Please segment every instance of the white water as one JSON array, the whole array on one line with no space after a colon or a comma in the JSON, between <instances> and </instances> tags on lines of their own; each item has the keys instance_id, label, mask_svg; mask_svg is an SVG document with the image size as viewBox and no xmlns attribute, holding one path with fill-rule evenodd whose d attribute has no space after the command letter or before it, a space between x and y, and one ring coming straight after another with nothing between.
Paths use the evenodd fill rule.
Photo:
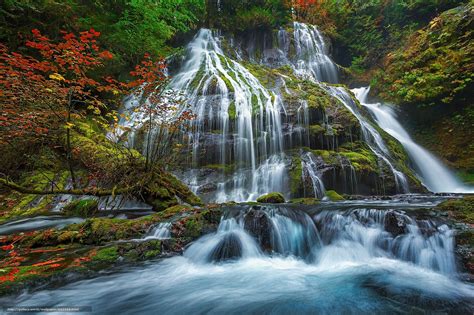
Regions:
<instances>
[{"instance_id":1,"label":"white water","mask_svg":"<svg viewBox=\"0 0 474 315\"><path fill-rule=\"evenodd\" d=\"M329 86L325 86L329 93L339 99L344 106L358 119L361 127L364 140L374 154L387 165L388 165L392 172L399 192L405 193L409 192L408 182L405 175L394 166L391 160L390 153L381 135L360 112L357 105L352 98L351 98L346 90L340 87Z\"/></svg>"},{"instance_id":2,"label":"white water","mask_svg":"<svg viewBox=\"0 0 474 315\"><path fill-rule=\"evenodd\" d=\"M157 240L161 240L170 239L171 237L171 233L170 229L172 224L170 223L172 222L163 222L165 223L160 223L152 229L152 230L148 235L144 237L144 240L153 240L153 239Z\"/></svg>"},{"instance_id":3,"label":"white water","mask_svg":"<svg viewBox=\"0 0 474 315\"><path fill-rule=\"evenodd\" d=\"M404 223L404 231L398 237L385 230L388 211L366 209L362 207L354 210L321 212L312 218L304 212L279 207L254 210L263 212L268 224L266 229L260 229L260 238L252 237L252 229L247 229L250 211L223 217L217 232L205 236L193 243L182 256L167 259L123 272L69 284L59 290L55 289L23 294L15 300L15 305L90 305L95 313L106 314L127 313L194 314L224 314L353 313L401 313L420 312L465 313L473 308L474 286L457 280L453 249L453 232L446 226L427 221L418 221L395 211L396 218ZM258 244L266 237L270 237L270 248L263 248Z\"/></svg>"},{"instance_id":4,"label":"white water","mask_svg":"<svg viewBox=\"0 0 474 315\"><path fill-rule=\"evenodd\" d=\"M283 145L281 121L281 113L285 111L278 95L265 89L255 77L239 63L225 56L220 47L219 38L208 29L201 29L188 47L187 58L178 74L172 79L171 88L180 91L185 91L192 110L197 117L193 122L194 130L190 135L190 144L193 154L193 168L210 162L206 156L202 156L202 147L207 131L218 130L220 135L215 144L219 154L218 164L235 163L237 169L234 174L234 181L219 185L218 196L225 196L226 200L244 201L255 199L261 191L267 191L271 188L281 191L284 187L269 187L260 175L271 176L274 182L282 182L281 162ZM235 120L229 117L229 107L235 114Z\"/></svg>"},{"instance_id":5,"label":"white water","mask_svg":"<svg viewBox=\"0 0 474 315\"><path fill-rule=\"evenodd\" d=\"M398 121L394 111L390 106L379 103L369 103L367 99L370 88L364 87L352 90L355 95L362 105L369 109L374 116L378 125L388 133L399 141L403 146L414 164L415 169L418 173L422 182L430 191L435 192L468 193L474 193L474 188L463 185L448 168L443 165L435 156L413 141L410 136Z\"/></svg>"},{"instance_id":6,"label":"white water","mask_svg":"<svg viewBox=\"0 0 474 315\"><path fill-rule=\"evenodd\" d=\"M303 77L312 78L321 81L333 83L337 83L338 81L337 69L335 65L329 57L327 48L323 38L316 26L296 22L293 23L294 30L293 35L296 52L296 56L293 62L295 71L296 74Z\"/></svg>"},{"instance_id":7,"label":"white water","mask_svg":"<svg viewBox=\"0 0 474 315\"><path fill-rule=\"evenodd\" d=\"M320 199L325 196L325 189L324 184L320 177L318 166L315 161L315 158L313 154L309 152L305 152L301 158L302 168L303 169L302 180L304 180L306 175L309 177L312 183L314 197Z\"/></svg>"}]
</instances>

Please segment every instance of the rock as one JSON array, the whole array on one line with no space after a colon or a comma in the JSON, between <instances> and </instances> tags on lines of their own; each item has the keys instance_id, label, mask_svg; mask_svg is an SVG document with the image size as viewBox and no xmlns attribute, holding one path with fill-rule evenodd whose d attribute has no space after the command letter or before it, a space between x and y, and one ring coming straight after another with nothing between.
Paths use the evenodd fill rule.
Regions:
<instances>
[{"instance_id":1,"label":"rock","mask_svg":"<svg viewBox=\"0 0 474 315\"><path fill-rule=\"evenodd\" d=\"M242 254L242 245L240 239L233 233L228 234L224 236L224 237L215 248L210 257L211 261L217 262L232 259L240 258Z\"/></svg>"},{"instance_id":2,"label":"rock","mask_svg":"<svg viewBox=\"0 0 474 315\"><path fill-rule=\"evenodd\" d=\"M271 233L272 225L264 211L260 210L260 206L254 206L244 215L244 228L248 233L254 237L264 250L271 251Z\"/></svg>"},{"instance_id":3,"label":"rock","mask_svg":"<svg viewBox=\"0 0 474 315\"><path fill-rule=\"evenodd\" d=\"M285 202L285 198L284 197L281 193L277 192L273 192L268 194L260 196L257 200L257 202L262 203L283 203Z\"/></svg>"},{"instance_id":4,"label":"rock","mask_svg":"<svg viewBox=\"0 0 474 315\"><path fill-rule=\"evenodd\" d=\"M391 211L385 215L384 224L384 229L391 234L396 237L397 236L406 233L406 224L404 220L398 216L395 212Z\"/></svg>"},{"instance_id":5,"label":"rock","mask_svg":"<svg viewBox=\"0 0 474 315\"><path fill-rule=\"evenodd\" d=\"M213 192L217 190L217 185L214 183L207 183L205 184L200 186L197 191L197 194L204 194Z\"/></svg>"},{"instance_id":6,"label":"rock","mask_svg":"<svg viewBox=\"0 0 474 315\"><path fill-rule=\"evenodd\" d=\"M345 200L344 198L335 191L333 190L327 190L325 194L328 199L332 201L338 201Z\"/></svg>"}]
</instances>

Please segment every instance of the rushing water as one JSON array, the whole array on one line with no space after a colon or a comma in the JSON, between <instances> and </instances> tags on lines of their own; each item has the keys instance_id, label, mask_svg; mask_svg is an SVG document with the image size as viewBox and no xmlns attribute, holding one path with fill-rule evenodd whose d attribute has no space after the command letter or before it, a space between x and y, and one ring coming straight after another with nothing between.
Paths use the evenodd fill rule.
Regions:
<instances>
[{"instance_id":1,"label":"rushing water","mask_svg":"<svg viewBox=\"0 0 474 315\"><path fill-rule=\"evenodd\" d=\"M405 193L409 192L408 182L404 173L397 169L394 165L393 160L392 162L390 152L380 134L371 124L368 119L361 114L356 104L345 89L340 87L326 86L326 88L330 94L334 96L341 101L344 106L357 118L361 126L363 136L366 143L375 155L381 160L388 165L392 172L399 192Z\"/></svg>"},{"instance_id":2,"label":"rushing water","mask_svg":"<svg viewBox=\"0 0 474 315\"><path fill-rule=\"evenodd\" d=\"M216 232L203 236L186 249L184 255L167 259L118 273L73 283L59 289L45 290L30 294L24 293L14 302L23 305L90 305L96 314L126 314L149 313L172 314L229 314L347 313L371 313L442 312L466 313L473 308L474 286L458 281L453 249L453 231L442 223L410 217L393 204L384 204L384 210L379 210L376 203L342 204L330 204L341 210L327 210L301 211L283 205L267 207L231 210L225 213Z\"/></svg>"},{"instance_id":3,"label":"rushing water","mask_svg":"<svg viewBox=\"0 0 474 315\"><path fill-rule=\"evenodd\" d=\"M374 116L379 126L399 141L403 146L407 152L410 158L413 162L423 183L430 191L439 192L474 193L474 188L463 185L435 156L419 145L414 142L410 136L398 121L394 111L390 106L379 103L369 103L367 97L370 90L369 88L364 87L352 90L362 105L369 109Z\"/></svg>"}]
</instances>

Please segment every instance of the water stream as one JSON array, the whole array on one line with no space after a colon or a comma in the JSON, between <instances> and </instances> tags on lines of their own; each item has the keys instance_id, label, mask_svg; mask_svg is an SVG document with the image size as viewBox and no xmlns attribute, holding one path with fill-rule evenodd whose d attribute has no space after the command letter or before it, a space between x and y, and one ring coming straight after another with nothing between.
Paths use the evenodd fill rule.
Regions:
<instances>
[{"instance_id":1,"label":"water stream","mask_svg":"<svg viewBox=\"0 0 474 315\"><path fill-rule=\"evenodd\" d=\"M268 313L275 314L302 313L365 313L452 312L461 314L473 309L474 287L458 280L453 245L453 232L445 223L408 216L398 204L362 203L357 204L330 204L340 210L321 210L306 211L285 205L231 209L224 213L217 231L202 237L186 249L184 255L167 259L113 274L69 284L62 288L22 294L15 302L21 305L90 305L95 313L106 314L120 313L125 314L147 313L176 314Z\"/></svg>"},{"instance_id":2,"label":"water stream","mask_svg":"<svg viewBox=\"0 0 474 315\"><path fill-rule=\"evenodd\" d=\"M362 105L369 109L374 116L378 125L388 133L398 140L402 144L413 163L422 182L430 191L435 192L470 193L474 193L474 187L468 187L462 184L449 169L442 164L434 155L413 141L410 136L397 119L396 113L393 108L387 105L379 103L370 103L367 99L370 88L364 87L352 90Z\"/></svg>"}]
</instances>

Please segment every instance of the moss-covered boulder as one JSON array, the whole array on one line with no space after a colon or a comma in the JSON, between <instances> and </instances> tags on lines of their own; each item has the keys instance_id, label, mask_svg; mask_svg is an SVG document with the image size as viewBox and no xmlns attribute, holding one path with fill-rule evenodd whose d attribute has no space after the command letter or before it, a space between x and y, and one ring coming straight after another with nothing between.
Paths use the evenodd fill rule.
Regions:
<instances>
[{"instance_id":1,"label":"moss-covered boulder","mask_svg":"<svg viewBox=\"0 0 474 315\"><path fill-rule=\"evenodd\" d=\"M273 192L268 194L260 196L261 197L257 198L257 202L262 203L275 203L273 204L280 203L284 203L285 201L284 195L278 192Z\"/></svg>"},{"instance_id":2,"label":"moss-covered boulder","mask_svg":"<svg viewBox=\"0 0 474 315\"><path fill-rule=\"evenodd\" d=\"M331 201L341 201L346 199L343 197L335 191L333 190L328 190L327 192L326 190L325 196Z\"/></svg>"}]
</instances>

